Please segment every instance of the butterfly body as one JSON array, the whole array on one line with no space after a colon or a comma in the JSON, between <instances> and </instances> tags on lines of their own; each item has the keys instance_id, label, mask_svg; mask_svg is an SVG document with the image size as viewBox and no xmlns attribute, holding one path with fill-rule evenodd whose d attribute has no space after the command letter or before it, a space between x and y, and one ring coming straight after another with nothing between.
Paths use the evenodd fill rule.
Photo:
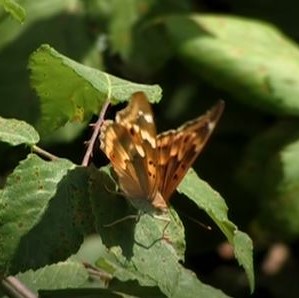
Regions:
<instances>
[{"instance_id":1,"label":"butterfly body","mask_svg":"<svg viewBox=\"0 0 299 298\"><path fill-rule=\"evenodd\" d=\"M145 93L138 92L133 95L131 100L127 107L117 113L115 121L107 120L103 123L100 136L101 148L111 162L112 166L118 177L118 181L122 192L137 209L149 213L163 213L167 211L169 199L172 194L204 146L215 126L223 110L224 104L221 100L209 111L202 116L183 125L176 130L171 130L157 135L151 107L146 98Z\"/></svg>"}]
</instances>

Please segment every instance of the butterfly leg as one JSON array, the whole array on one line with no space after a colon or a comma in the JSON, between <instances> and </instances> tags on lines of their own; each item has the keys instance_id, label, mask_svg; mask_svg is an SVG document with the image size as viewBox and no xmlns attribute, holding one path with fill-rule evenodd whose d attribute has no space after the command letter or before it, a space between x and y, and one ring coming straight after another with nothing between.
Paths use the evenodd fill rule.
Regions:
<instances>
[{"instance_id":1,"label":"butterfly leg","mask_svg":"<svg viewBox=\"0 0 299 298\"><path fill-rule=\"evenodd\" d=\"M117 190L113 190L108 187L109 186L104 185L105 190L109 193L114 195L123 196L124 196L123 192Z\"/></svg>"},{"instance_id":2,"label":"butterfly leg","mask_svg":"<svg viewBox=\"0 0 299 298\"><path fill-rule=\"evenodd\" d=\"M166 240L167 242L171 242L169 238L166 234L166 231L171 221L169 217L166 217L162 215L163 216L155 215L154 214L154 218L158 219L162 221L166 222L165 226L164 226L162 231L162 235L160 239L161 240Z\"/></svg>"},{"instance_id":3,"label":"butterfly leg","mask_svg":"<svg viewBox=\"0 0 299 298\"><path fill-rule=\"evenodd\" d=\"M117 224L130 219L135 219L137 223L140 217L140 215L138 214L136 215L128 215L124 217L114 221L108 224L105 224L104 227L111 227Z\"/></svg>"}]
</instances>

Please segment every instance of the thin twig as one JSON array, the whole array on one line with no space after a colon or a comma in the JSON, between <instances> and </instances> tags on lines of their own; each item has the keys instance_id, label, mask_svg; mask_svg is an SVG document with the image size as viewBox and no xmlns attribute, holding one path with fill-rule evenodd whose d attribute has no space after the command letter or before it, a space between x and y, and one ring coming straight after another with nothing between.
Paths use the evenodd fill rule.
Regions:
<instances>
[{"instance_id":1,"label":"thin twig","mask_svg":"<svg viewBox=\"0 0 299 298\"><path fill-rule=\"evenodd\" d=\"M87 166L89 162L90 156L92 155L93 147L100 130L102 124L104 120L104 117L109 106L110 102L109 98L108 96L108 100L105 102L99 115L99 117L97 121L93 126L93 133L91 138L88 142L88 146L85 155L81 164L83 166Z\"/></svg>"},{"instance_id":2,"label":"thin twig","mask_svg":"<svg viewBox=\"0 0 299 298\"><path fill-rule=\"evenodd\" d=\"M1 284L3 288L9 297L16 298L37 298L37 296L15 277L13 276L8 276L1 281Z\"/></svg>"},{"instance_id":3,"label":"thin twig","mask_svg":"<svg viewBox=\"0 0 299 298\"><path fill-rule=\"evenodd\" d=\"M58 157L50 153L35 145L32 147L32 151L39 154L40 155L44 157L49 159L50 160L54 160L58 159Z\"/></svg>"}]
</instances>

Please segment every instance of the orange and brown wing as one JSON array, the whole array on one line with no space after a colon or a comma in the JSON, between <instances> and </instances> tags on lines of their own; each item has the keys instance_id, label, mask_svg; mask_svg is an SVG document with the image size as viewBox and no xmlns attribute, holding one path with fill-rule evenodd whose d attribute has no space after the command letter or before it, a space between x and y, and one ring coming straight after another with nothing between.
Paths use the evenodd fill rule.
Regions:
<instances>
[{"instance_id":1,"label":"orange and brown wing","mask_svg":"<svg viewBox=\"0 0 299 298\"><path fill-rule=\"evenodd\" d=\"M125 194L137 208L147 211L155 199L158 189L157 156L156 143L156 130L150 105L145 97L144 93L138 92L133 95L131 100L127 107L121 111L117 113L115 122L111 121L105 121L101 130L100 141L101 139L101 148L110 160L114 169L118 176L121 189Z\"/></svg>"},{"instance_id":2,"label":"orange and brown wing","mask_svg":"<svg viewBox=\"0 0 299 298\"><path fill-rule=\"evenodd\" d=\"M213 108L198 118L187 122L176 130L171 130L158 135L157 138L158 162L158 169L160 178L160 182L158 188L167 204L170 197L177 187L205 145L216 125L224 109L224 101L219 101Z\"/></svg>"}]
</instances>

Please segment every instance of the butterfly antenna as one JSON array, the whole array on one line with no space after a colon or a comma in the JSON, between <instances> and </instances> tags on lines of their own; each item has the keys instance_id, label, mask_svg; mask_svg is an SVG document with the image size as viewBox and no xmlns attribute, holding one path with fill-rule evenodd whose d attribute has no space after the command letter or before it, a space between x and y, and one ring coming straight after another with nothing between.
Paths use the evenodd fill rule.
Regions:
<instances>
[{"instance_id":1,"label":"butterfly antenna","mask_svg":"<svg viewBox=\"0 0 299 298\"><path fill-rule=\"evenodd\" d=\"M201 222L192 217L181 211L180 210L180 214L181 214L188 219L194 223L195 223L204 228L204 229L211 230L212 230L212 227Z\"/></svg>"},{"instance_id":2,"label":"butterfly antenna","mask_svg":"<svg viewBox=\"0 0 299 298\"><path fill-rule=\"evenodd\" d=\"M96 123L90 125L93 127L93 132L91 137L90 140L86 142L88 145L87 149L82 162L81 165L83 166L87 166L88 164L93 151L93 148L98 135L101 127L104 121L104 118L107 110L110 104L110 100L109 96L108 96L106 101L103 106L99 115L99 117Z\"/></svg>"}]
</instances>

